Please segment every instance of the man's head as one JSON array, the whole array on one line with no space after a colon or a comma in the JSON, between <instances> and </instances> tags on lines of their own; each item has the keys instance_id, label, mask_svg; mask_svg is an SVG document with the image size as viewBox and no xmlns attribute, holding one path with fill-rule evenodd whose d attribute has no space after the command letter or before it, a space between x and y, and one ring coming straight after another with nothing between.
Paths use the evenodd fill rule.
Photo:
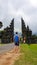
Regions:
<instances>
[{"instance_id":1,"label":"man's head","mask_svg":"<svg viewBox=\"0 0 37 65\"><path fill-rule=\"evenodd\" d=\"M18 34L18 32L15 33Z\"/></svg>"}]
</instances>

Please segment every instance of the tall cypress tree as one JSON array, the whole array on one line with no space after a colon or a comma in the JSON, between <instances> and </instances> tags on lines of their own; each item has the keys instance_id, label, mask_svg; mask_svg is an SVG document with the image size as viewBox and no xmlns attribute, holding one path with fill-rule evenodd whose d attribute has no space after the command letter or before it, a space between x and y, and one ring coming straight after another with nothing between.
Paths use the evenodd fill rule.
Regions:
<instances>
[{"instance_id":1,"label":"tall cypress tree","mask_svg":"<svg viewBox=\"0 0 37 65\"><path fill-rule=\"evenodd\" d=\"M2 36L2 42L4 43L8 43L13 41L14 31L14 18L13 18L10 24L10 26L5 28L4 31L3 35Z\"/></svg>"},{"instance_id":2,"label":"tall cypress tree","mask_svg":"<svg viewBox=\"0 0 37 65\"><path fill-rule=\"evenodd\" d=\"M22 17L21 19L22 25L22 36L25 37L26 35L26 26L24 21Z\"/></svg>"},{"instance_id":3,"label":"tall cypress tree","mask_svg":"<svg viewBox=\"0 0 37 65\"><path fill-rule=\"evenodd\" d=\"M13 41L14 33L14 18L13 18L10 25L11 33L10 31L11 35Z\"/></svg>"},{"instance_id":4,"label":"tall cypress tree","mask_svg":"<svg viewBox=\"0 0 37 65\"><path fill-rule=\"evenodd\" d=\"M31 43L31 41L32 31L30 30L28 25L27 24L27 29L26 33L27 43Z\"/></svg>"}]
</instances>

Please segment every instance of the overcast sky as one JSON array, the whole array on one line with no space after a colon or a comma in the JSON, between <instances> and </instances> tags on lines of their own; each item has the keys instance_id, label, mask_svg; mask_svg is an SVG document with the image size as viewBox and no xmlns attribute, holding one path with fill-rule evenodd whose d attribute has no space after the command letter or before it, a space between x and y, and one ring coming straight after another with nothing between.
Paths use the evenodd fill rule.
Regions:
<instances>
[{"instance_id":1,"label":"overcast sky","mask_svg":"<svg viewBox=\"0 0 37 65\"><path fill-rule=\"evenodd\" d=\"M11 22L12 18L15 18L15 26L14 24L15 28L15 31L21 31L21 20L20 19L22 16L25 22L27 26L28 24L30 28L33 32L33 33L37 32L37 0L0 0L0 21L4 22L3 23L3 25L2 29L7 26L9 26L10 22Z\"/></svg>"}]
</instances>

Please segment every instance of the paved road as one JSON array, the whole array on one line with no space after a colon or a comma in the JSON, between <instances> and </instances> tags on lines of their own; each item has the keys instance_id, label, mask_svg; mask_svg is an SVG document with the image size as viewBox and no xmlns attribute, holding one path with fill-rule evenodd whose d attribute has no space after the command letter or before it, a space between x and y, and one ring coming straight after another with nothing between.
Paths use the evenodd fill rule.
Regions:
<instances>
[{"instance_id":1,"label":"paved road","mask_svg":"<svg viewBox=\"0 0 37 65\"><path fill-rule=\"evenodd\" d=\"M7 44L3 46L0 46L0 54L3 53L4 53L10 50L15 46L14 43L10 43L12 44Z\"/></svg>"}]
</instances>

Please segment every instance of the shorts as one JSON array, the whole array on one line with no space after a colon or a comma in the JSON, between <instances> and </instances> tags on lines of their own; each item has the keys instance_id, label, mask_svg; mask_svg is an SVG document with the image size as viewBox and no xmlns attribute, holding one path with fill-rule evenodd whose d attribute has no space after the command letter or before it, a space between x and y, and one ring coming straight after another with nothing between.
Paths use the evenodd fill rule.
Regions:
<instances>
[{"instance_id":1,"label":"shorts","mask_svg":"<svg viewBox=\"0 0 37 65\"><path fill-rule=\"evenodd\" d=\"M19 46L19 42L15 42L15 45L18 46Z\"/></svg>"}]
</instances>

